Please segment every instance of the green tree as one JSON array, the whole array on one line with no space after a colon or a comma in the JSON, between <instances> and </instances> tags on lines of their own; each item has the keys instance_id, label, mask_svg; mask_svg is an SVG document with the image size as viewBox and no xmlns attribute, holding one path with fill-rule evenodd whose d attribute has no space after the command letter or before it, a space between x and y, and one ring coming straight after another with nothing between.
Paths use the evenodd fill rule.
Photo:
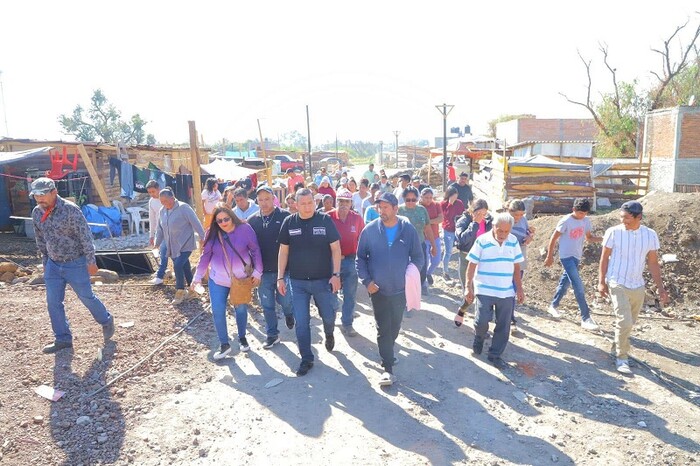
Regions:
<instances>
[{"instance_id":1,"label":"green tree","mask_svg":"<svg viewBox=\"0 0 700 466\"><path fill-rule=\"evenodd\" d=\"M496 137L496 132L497 124L500 123L518 119L523 118L535 118L535 115L529 114L508 114L504 115L501 115L498 117L489 121L488 124L488 136L494 138Z\"/></svg>"},{"instance_id":2,"label":"green tree","mask_svg":"<svg viewBox=\"0 0 700 466\"><path fill-rule=\"evenodd\" d=\"M675 30L663 43L663 48L651 49L662 57L662 71L650 71L659 80L650 90L640 89L637 83L617 82L617 69L610 64L607 44L599 44L603 64L609 72L613 90L601 93L600 101L594 101L591 96L593 91L591 72L592 61L578 54L585 67L588 82L586 100L573 100L564 94L560 93L568 102L587 108L599 128L597 154L606 157L637 157L639 148L637 138L646 111L670 106L687 105L691 95L698 97L698 64L699 58L698 43L700 36L700 23L685 40L679 36L689 23L690 19Z\"/></svg>"},{"instance_id":3,"label":"green tree","mask_svg":"<svg viewBox=\"0 0 700 466\"><path fill-rule=\"evenodd\" d=\"M106 97L100 89L95 89L89 106L86 111L81 105L77 105L70 115L62 114L58 117L58 121L62 128L64 133L75 136L78 141L91 141L111 143L121 142L128 145L148 143L152 145L156 143L154 135L145 133L144 128L148 123L138 114L133 114L129 120L123 120L120 112Z\"/></svg>"}]
</instances>

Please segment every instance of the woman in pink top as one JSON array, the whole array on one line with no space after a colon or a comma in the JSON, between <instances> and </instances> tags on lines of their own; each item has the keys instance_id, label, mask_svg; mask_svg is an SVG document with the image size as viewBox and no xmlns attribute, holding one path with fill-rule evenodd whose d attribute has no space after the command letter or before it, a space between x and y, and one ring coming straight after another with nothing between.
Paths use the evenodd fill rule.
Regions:
<instances>
[{"instance_id":1,"label":"woman in pink top","mask_svg":"<svg viewBox=\"0 0 700 466\"><path fill-rule=\"evenodd\" d=\"M318 193L324 195L329 194L333 199L333 205L335 205L336 194L335 190L331 187L331 183L330 178L326 176L322 178L321 184L318 189Z\"/></svg>"},{"instance_id":2,"label":"woman in pink top","mask_svg":"<svg viewBox=\"0 0 700 466\"><path fill-rule=\"evenodd\" d=\"M208 283L213 320L221 346L219 351L214 354L214 360L224 359L231 351L226 322L226 312L232 275L240 279L250 279L253 286L258 286L262 273L262 257L255 232L248 224L240 220L229 207L221 204L213 211L213 221L205 237L203 250L192 283L193 290L201 283L202 277L209 269L209 279ZM249 346L245 334L248 304L236 305L235 310L239 341L241 351L249 351ZM245 266L250 265L251 261L254 269L251 277L246 276Z\"/></svg>"}]
</instances>

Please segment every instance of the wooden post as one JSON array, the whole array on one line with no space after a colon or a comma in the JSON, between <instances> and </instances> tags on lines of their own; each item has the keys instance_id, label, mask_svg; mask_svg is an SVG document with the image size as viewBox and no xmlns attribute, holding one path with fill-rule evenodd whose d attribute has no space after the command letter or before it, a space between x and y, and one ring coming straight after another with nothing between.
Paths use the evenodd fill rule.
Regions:
<instances>
[{"instance_id":1,"label":"wooden post","mask_svg":"<svg viewBox=\"0 0 700 466\"><path fill-rule=\"evenodd\" d=\"M267 156L264 142L261 130L261 126L258 118L257 122L259 130L260 139L261 147L263 154L266 172L266 177L268 186L272 186L271 168L268 164L268 160Z\"/></svg>"},{"instance_id":2,"label":"wooden post","mask_svg":"<svg viewBox=\"0 0 700 466\"><path fill-rule=\"evenodd\" d=\"M196 126L195 125L195 121L188 121L190 142L191 169L193 180L193 198L194 208L199 219L203 221L204 217L204 214L201 195L202 190L201 179L200 160L199 155Z\"/></svg>"},{"instance_id":3,"label":"wooden post","mask_svg":"<svg viewBox=\"0 0 700 466\"><path fill-rule=\"evenodd\" d=\"M78 150L83 162L87 169L91 179L92 183L96 189L102 203L106 207L111 207L111 202L100 179L90 158L87 153L83 144L78 144Z\"/></svg>"}]
</instances>

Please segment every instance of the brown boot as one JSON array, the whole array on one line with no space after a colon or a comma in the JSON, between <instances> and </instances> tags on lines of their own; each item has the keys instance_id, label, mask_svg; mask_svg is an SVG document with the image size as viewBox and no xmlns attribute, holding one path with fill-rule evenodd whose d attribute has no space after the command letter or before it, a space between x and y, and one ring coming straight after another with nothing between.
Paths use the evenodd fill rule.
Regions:
<instances>
[{"instance_id":1,"label":"brown boot","mask_svg":"<svg viewBox=\"0 0 700 466\"><path fill-rule=\"evenodd\" d=\"M173 305L178 305L182 303L187 297L187 291L183 289L183 290L177 289L179 290L176 290L175 296L171 303Z\"/></svg>"}]
</instances>

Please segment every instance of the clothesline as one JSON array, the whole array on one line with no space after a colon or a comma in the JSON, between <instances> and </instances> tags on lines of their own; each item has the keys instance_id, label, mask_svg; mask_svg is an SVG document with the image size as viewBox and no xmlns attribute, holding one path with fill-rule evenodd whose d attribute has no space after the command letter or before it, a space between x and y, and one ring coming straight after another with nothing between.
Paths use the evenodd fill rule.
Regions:
<instances>
[{"instance_id":1,"label":"clothesline","mask_svg":"<svg viewBox=\"0 0 700 466\"><path fill-rule=\"evenodd\" d=\"M2 173L0 173L0 176L3 176L9 178L16 179L20 179L28 182L32 182L33 178L25 176L19 176ZM89 175L88 177L79 177L68 179L55 179L54 182L65 182L81 180L89 179Z\"/></svg>"}]
</instances>

